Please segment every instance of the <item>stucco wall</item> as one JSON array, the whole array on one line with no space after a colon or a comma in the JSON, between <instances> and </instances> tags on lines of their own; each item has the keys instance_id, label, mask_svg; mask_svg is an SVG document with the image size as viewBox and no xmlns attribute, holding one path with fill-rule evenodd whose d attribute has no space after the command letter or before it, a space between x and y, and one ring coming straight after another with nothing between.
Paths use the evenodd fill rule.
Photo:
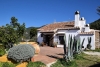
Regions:
<instances>
[{"instance_id":1,"label":"stucco wall","mask_svg":"<svg viewBox=\"0 0 100 67\"><path fill-rule=\"evenodd\" d=\"M66 44L67 42L66 46L68 46L68 43L69 35L72 35L72 37L76 36L76 38L80 37L78 36L79 30L68 30L66 34Z\"/></svg>"},{"instance_id":2,"label":"stucco wall","mask_svg":"<svg viewBox=\"0 0 100 67\"><path fill-rule=\"evenodd\" d=\"M54 42L58 42L59 40L58 39L58 35L56 34L65 34L67 30L58 30L54 35Z\"/></svg>"},{"instance_id":3,"label":"stucco wall","mask_svg":"<svg viewBox=\"0 0 100 67\"><path fill-rule=\"evenodd\" d=\"M86 20L82 20L78 21L80 22L80 27L84 27L86 24Z\"/></svg>"},{"instance_id":4,"label":"stucco wall","mask_svg":"<svg viewBox=\"0 0 100 67\"><path fill-rule=\"evenodd\" d=\"M87 47L88 41L88 37L91 37L91 47L92 45L91 49L94 50L95 48L95 39L94 35L87 34L86 36L86 34L82 35L84 34L80 35L80 40L82 44L82 41L85 37L84 45L83 43L84 49Z\"/></svg>"},{"instance_id":5,"label":"stucco wall","mask_svg":"<svg viewBox=\"0 0 100 67\"><path fill-rule=\"evenodd\" d=\"M66 48L68 45L68 39L69 35L72 35L72 37L77 36L75 37L79 37L78 34L80 31L78 30L60 30L55 33L57 34L65 34L66 36ZM59 41L58 36L59 38L59 35L55 35L54 38L54 42L58 42ZM59 45L58 43L58 47L63 47L63 45Z\"/></svg>"},{"instance_id":6,"label":"stucco wall","mask_svg":"<svg viewBox=\"0 0 100 67\"><path fill-rule=\"evenodd\" d=\"M37 41L40 43L44 42L43 41L43 37L41 37L41 34L38 30L37 37Z\"/></svg>"},{"instance_id":7,"label":"stucco wall","mask_svg":"<svg viewBox=\"0 0 100 67\"><path fill-rule=\"evenodd\" d=\"M54 42L58 42L57 48L58 47L63 47L63 45L60 45L59 42L59 36L61 36L57 34L65 34L67 30L58 30L54 35Z\"/></svg>"}]
</instances>

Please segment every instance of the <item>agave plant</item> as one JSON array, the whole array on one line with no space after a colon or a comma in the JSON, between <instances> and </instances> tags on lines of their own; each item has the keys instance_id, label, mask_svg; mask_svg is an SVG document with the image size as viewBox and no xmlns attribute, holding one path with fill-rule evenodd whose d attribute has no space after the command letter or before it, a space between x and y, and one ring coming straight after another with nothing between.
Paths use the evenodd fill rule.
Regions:
<instances>
[{"instance_id":1,"label":"agave plant","mask_svg":"<svg viewBox=\"0 0 100 67\"><path fill-rule=\"evenodd\" d=\"M71 36L73 35L69 35L68 40L68 44L67 55L66 52L66 46L65 47L64 45L64 50L65 58L68 62L69 61L73 60L73 56L74 54L78 54L81 53L83 44L85 39L83 39L82 43L80 43L80 39L78 38L77 40L74 35L74 37ZM66 40L66 36L64 36L65 45L66 45Z\"/></svg>"},{"instance_id":2,"label":"agave plant","mask_svg":"<svg viewBox=\"0 0 100 67\"><path fill-rule=\"evenodd\" d=\"M88 37L88 41L87 48L90 49L91 49L91 37Z\"/></svg>"},{"instance_id":3,"label":"agave plant","mask_svg":"<svg viewBox=\"0 0 100 67\"><path fill-rule=\"evenodd\" d=\"M85 38L84 38L82 42L82 44L81 48L84 48L84 46L83 46Z\"/></svg>"},{"instance_id":4,"label":"agave plant","mask_svg":"<svg viewBox=\"0 0 100 67\"><path fill-rule=\"evenodd\" d=\"M67 61L71 61L73 58L73 41L72 36L69 35L68 41L68 45L67 54L66 53L66 47L65 45L64 47L65 58ZM66 36L64 36L64 38L65 44L66 46Z\"/></svg>"},{"instance_id":5,"label":"agave plant","mask_svg":"<svg viewBox=\"0 0 100 67\"><path fill-rule=\"evenodd\" d=\"M65 54L64 58L65 57L67 53L66 50L66 35L64 35L64 56Z\"/></svg>"}]
</instances>

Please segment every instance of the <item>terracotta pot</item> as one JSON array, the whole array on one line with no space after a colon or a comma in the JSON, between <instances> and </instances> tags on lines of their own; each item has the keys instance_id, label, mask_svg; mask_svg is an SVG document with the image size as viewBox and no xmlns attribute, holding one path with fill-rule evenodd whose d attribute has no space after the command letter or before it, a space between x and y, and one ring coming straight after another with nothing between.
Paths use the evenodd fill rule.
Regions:
<instances>
[{"instance_id":1,"label":"terracotta pot","mask_svg":"<svg viewBox=\"0 0 100 67\"><path fill-rule=\"evenodd\" d=\"M35 52L37 55L40 51L40 49L39 45L37 45L36 43L31 45L35 48Z\"/></svg>"}]
</instances>

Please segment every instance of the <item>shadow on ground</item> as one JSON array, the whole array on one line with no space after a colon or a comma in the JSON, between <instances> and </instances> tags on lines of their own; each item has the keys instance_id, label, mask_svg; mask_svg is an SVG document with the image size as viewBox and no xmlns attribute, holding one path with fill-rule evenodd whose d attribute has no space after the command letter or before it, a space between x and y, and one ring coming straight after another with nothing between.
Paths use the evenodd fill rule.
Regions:
<instances>
[{"instance_id":1,"label":"shadow on ground","mask_svg":"<svg viewBox=\"0 0 100 67\"><path fill-rule=\"evenodd\" d=\"M63 53L62 53L58 54L57 55L65 56L64 55Z\"/></svg>"},{"instance_id":2,"label":"shadow on ground","mask_svg":"<svg viewBox=\"0 0 100 67\"><path fill-rule=\"evenodd\" d=\"M46 55L49 57L57 59L60 59L60 57L51 55Z\"/></svg>"},{"instance_id":3,"label":"shadow on ground","mask_svg":"<svg viewBox=\"0 0 100 67\"><path fill-rule=\"evenodd\" d=\"M100 63L97 64L89 66L90 67L100 67Z\"/></svg>"},{"instance_id":4,"label":"shadow on ground","mask_svg":"<svg viewBox=\"0 0 100 67\"><path fill-rule=\"evenodd\" d=\"M59 54L53 55L45 55L52 58L59 59L63 58L64 54L60 53Z\"/></svg>"}]
</instances>

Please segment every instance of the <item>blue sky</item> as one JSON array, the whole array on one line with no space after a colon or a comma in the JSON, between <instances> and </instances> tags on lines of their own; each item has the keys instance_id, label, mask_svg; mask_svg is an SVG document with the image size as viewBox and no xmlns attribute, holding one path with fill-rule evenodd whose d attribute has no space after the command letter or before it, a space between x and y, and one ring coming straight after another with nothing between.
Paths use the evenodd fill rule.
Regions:
<instances>
[{"instance_id":1,"label":"blue sky","mask_svg":"<svg viewBox=\"0 0 100 67\"><path fill-rule=\"evenodd\" d=\"M23 21L24 23L25 21L26 27L30 27L33 26L38 27L43 25L52 23L56 20L57 22L64 21L69 21L74 20L74 12L77 10L81 11L80 12L81 17L84 17L85 18L87 23L93 22L94 21L98 19L99 18L100 18L99 14L98 16L97 13L96 9L99 5L100 7L100 0L0 0L0 26L4 25L8 23L10 23L10 18L13 16L15 16L22 25Z\"/></svg>"}]
</instances>

